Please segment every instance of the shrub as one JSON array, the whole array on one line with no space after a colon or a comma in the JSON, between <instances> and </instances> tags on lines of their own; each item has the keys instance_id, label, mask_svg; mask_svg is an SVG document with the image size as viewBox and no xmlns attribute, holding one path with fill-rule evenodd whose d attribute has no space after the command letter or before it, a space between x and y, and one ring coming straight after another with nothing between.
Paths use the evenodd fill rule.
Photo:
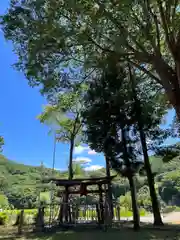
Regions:
<instances>
[{"instance_id":1,"label":"shrub","mask_svg":"<svg viewBox=\"0 0 180 240\"><path fill-rule=\"evenodd\" d=\"M0 194L0 208L3 209L8 209L9 208L9 204L8 199L4 194Z\"/></svg>"},{"instance_id":2,"label":"shrub","mask_svg":"<svg viewBox=\"0 0 180 240\"><path fill-rule=\"evenodd\" d=\"M133 212L132 211L125 208L126 207L121 207L120 210L120 217L132 217L133 216ZM142 208L138 210L140 211L139 212L140 216L146 216L147 214L146 210ZM114 216L117 217L118 217L117 214L117 210L116 212L114 208Z\"/></svg>"},{"instance_id":3,"label":"shrub","mask_svg":"<svg viewBox=\"0 0 180 240\"><path fill-rule=\"evenodd\" d=\"M7 223L8 219L8 215L6 213L2 212L0 212L0 225L5 225Z\"/></svg>"},{"instance_id":4,"label":"shrub","mask_svg":"<svg viewBox=\"0 0 180 240\"><path fill-rule=\"evenodd\" d=\"M26 214L32 214L33 215L37 213L39 211L36 209L25 209L24 212Z\"/></svg>"},{"instance_id":5,"label":"shrub","mask_svg":"<svg viewBox=\"0 0 180 240\"><path fill-rule=\"evenodd\" d=\"M142 215L142 217L147 215L147 213L145 209L141 208L139 211L141 217Z\"/></svg>"},{"instance_id":6,"label":"shrub","mask_svg":"<svg viewBox=\"0 0 180 240\"><path fill-rule=\"evenodd\" d=\"M24 211L23 215L22 224L24 225L26 225L31 224L29 223L33 221L30 219L33 219L33 213L29 213L28 211L28 213ZM21 212L19 212L16 216L16 220L14 224L14 226L16 226L20 224L20 220Z\"/></svg>"},{"instance_id":7,"label":"shrub","mask_svg":"<svg viewBox=\"0 0 180 240\"><path fill-rule=\"evenodd\" d=\"M175 211L176 207L177 206L167 206L163 209L163 213L170 213L174 211Z\"/></svg>"},{"instance_id":8,"label":"shrub","mask_svg":"<svg viewBox=\"0 0 180 240\"><path fill-rule=\"evenodd\" d=\"M17 214L16 216L16 220L14 224L14 226L18 226L20 222L20 214Z\"/></svg>"},{"instance_id":9,"label":"shrub","mask_svg":"<svg viewBox=\"0 0 180 240\"><path fill-rule=\"evenodd\" d=\"M167 206L163 209L163 213L168 213L175 212L179 211L178 212L180 211L180 207L174 206Z\"/></svg>"},{"instance_id":10,"label":"shrub","mask_svg":"<svg viewBox=\"0 0 180 240\"><path fill-rule=\"evenodd\" d=\"M133 214L132 211L127 210L123 211L125 210L120 210L120 217L132 217Z\"/></svg>"},{"instance_id":11,"label":"shrub","mask_svg":"<svg viewBox=\"0 0 180 240\"><path fill-rule=\"evenodd\" d=\"M16 220L14 226L16 226L20 224L20 222L21 212L16 215ZM22 224L24 225L25 223L25 214L23 214Z\"/></svg>"},{"instance_id":12,"label":"shrub","mask_svg":"<svg viewBox=\"0 0 180 240\"><path fill-rule=\"evenodd\" d=\"M180 212L180 207L176 206L175 210L173 211Z\"/></svg>"}]
</instances>

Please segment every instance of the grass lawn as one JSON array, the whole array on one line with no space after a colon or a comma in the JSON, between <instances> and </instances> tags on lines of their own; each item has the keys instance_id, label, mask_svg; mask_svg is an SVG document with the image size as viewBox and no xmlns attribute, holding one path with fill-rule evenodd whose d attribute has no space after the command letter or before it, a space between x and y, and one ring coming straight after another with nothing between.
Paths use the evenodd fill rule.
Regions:
<instances>
[{"instance_id":1,"label":"grass lawn","mask_svg":"<svg viewBox=\"0 0 180 240\"><path fill-rule=\"evenodd\" d=\"M84 232L60 232L55 234L49 235L51 234L35 236L36 235L29 235L22 237L18 238L17 236L2 236L1 239L6 240L13 240L17 239L22 240L112 240L116 239L123 240L153 240L164 240L162 239L171 240L176 240L176 239L180 240L180 232L176 231L168 231L160 230L162 231L152 230L147 230L143 229L139 232L134 232L133 230L121 229L119 230L109 230L106 232L99 231L95 230ZM1 232L0 235L1 237Z\"/></svg>"}]
</instances>

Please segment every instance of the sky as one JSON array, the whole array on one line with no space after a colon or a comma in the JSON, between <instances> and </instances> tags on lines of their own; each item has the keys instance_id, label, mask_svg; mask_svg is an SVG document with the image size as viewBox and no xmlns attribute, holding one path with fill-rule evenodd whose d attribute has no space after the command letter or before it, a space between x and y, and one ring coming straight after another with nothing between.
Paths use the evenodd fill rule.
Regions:
<instances>
[{"instance_id":1,"label":"sky","mask_svg":"<svg viewBox=\"0 0 180 240\"><path fill-rule=\"evenodd\" d=\"M12 47L10 43L5 41L2 32L0 32L0 66L1 76L0 99L0 134L5 138L5 144L3 154L9 159L26 164L35 165L40 165L41 161L48 167L52 167L53 136L48 134L49 130L49 127L39 123L36 117L41 113L43 107L46 103L46 101L40 94L37 88L31 88L22 73L16 71L11 65L16 61L16 57L12 50ZM81 147L75 148L74 157L79 159L84 158L88 162L87 167L90 165L102 165L104 161L102 156L97 156L86 147L79 146ZM58 143L57 146L55 167L59 169L63 169L67 168L69 146L65 144Z\"/></svg>"},{"instance_id":2,"label":"sky","mask_svg":"<svg viewBox=\"0 0 180 240\"><path fill-rule=\"evenodd\" d=\"M43 105L45 105L46 101L40 94L38 88L31 88L22 73L16 71L11 64L15 63L17 58L14 53L10 42L5 41L2 31L0 29L0 71L1 75L0 96L0 134L5 138L5 144L3 153L8 159L16 161L20 163L31 165L40 165L42 161L44 165L51 168L52 166L53 144L53 136L48 135L49 128L47 126L40 124L36 117L41 113ZM85 168L89 170L95 170L105 165L104 157L100 154L98 154L91 150L86 146L78 146L74 152L74 159L77 161L82 161L86 162ZM57 143L57 147L55 164L55 168L62 170L67 169L68 161L68 156L69 146L66 144ZM8 6L8 0L0 0L0 14L4 13L4 12ZM167 123L171 122L174 112L170 111L167 117ZM170 145L178 140L177 139L169 139L165 142Z\"/></svg>"},{"instance_id":3,"label":"sky","mask_svg":"<svg viewBox=\"0 0 180 240\"><path fill-rule=\"evenodd\" d=\"M8 159L30 165L40 165L42 161L46 167L52 167L53 144L54 144L53 136L48 136L49 128L41 123L36 119L37 115L41 113L43 105L45 105L46 101L40 94L37 88L31 88L22 73L16 71L11 64L15 63L17 58L14 53L10 42L5 41L2 31L0 29L0 71L1 75L0 100L0 134L5 138L5 144L3 153ZM74 152L74 159L78 161L82 160L86 163L85 167L88 169L96 169L103 165L104 165L104 157L91 151L87 146L78 146ZM68 162L68 154L69 148L67 144L58 143L57 146L55 168L63 170L67 168ZM0 0L0 14L3 14L7 10L9 0Z\"/></svg>"}]
</instances>

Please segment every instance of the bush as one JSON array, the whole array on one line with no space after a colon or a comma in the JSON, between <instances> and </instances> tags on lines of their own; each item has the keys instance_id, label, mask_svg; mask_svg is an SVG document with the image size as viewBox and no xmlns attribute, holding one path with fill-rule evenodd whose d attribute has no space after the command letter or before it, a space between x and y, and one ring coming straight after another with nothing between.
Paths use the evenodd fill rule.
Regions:
<instances>
[{"instance_id":1,"label":"bush","mask_svg":"<svg viewBox=\"0 0 180 240\"><path fill-rule=\"evenodd\" d=\"M141 217L142 215L142 217L147 215L147 211L144 209L142 207L139 211Z\"/></svg>"},{"instance_id":2,"label":"bush","mask_svg":"<svg viewBox=\"0 0 180 240\"><path fill-rule=\"evenodd\" d=\"M9 204L8 199L4 194L0 194L0 208L3 209L8 209L9 208Z\"/></svg>"},{"instance_id":3,"label":"bush","mask_svg":"<svg viewBox=\"0 0 180 240\"><path fill-rule=\"evenodd\" d=\"M30 210L24 210L23 218L22 222L23 220L23 225L27 225L33 222L33 220L34 216L38 213L36 212L38 211L34 210L28 209ZM20 221L20 219L21 211L19 211L16 215L16 222L15 220L14 226L15 226L19 225Z\"/></svg>"},{"instance_id":4,"label":"bush","mask_svg":"<svg viewBox=\"0 0 180 240\"><path fill-rule=\"evenodd\" d=\"M20 213L16 215L16 220L14 224L14 226L18 226L20 222Z\"/></svg>"},{"instance_id":5,"label":"bush","mask_svg":"<svg viewBox=\"0 0 180 240\"><path fill-rule=\"evenodd\" d=\"M6 213L2 212L0 212L0 225L5 225L7 223L8 219L8 215Z\"/></svg>"},{"instance_id":6,"label":"bush","mask_svg":"<svg viewBox=\"0 0 180 240\"><path fill-rule=\"evenodd\" d=\"M174 206L167 206L162 210L164 214L165 212L167 214L168 213L175 212L179 211L178 212L180 211L180 207Z\"/></svg>"},{"instance_id":7,"label":"bush","mask_svg":"<svg viewBox=\"0 0 180 240\"><path fill-rule=\"evenodd\" d=\"M163 213L170 213L174 211L175 211L176 207L177 206L168 206L163 209Z\"/></svg>"},{"instance_id":8,"label":"bush","mask_svg":"<svg viewBox=\"0 0 180 240\"><path fill-rule=\"evenodd\" d=\"M132 211L127 210L123 211L125 210L120 210L120 217L132 217L133 215Z\"/></svg>"}]
</instances>

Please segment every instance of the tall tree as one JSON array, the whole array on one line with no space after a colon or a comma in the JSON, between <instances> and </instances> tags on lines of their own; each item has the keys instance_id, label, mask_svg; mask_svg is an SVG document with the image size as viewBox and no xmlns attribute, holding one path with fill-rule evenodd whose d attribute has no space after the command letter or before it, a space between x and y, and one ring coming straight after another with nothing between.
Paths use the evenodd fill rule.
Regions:
<instances>
[{"instance_id":1,"label":"tall tree","mask_svg":"<svg viewBox=\"0 0 180 240\"><path fill-rule=\"evenodd\" d=\"M18 69L23 70L29 80L31 86L43 84L45 92L54 89L55 86L61 88L63 80L67 80L67 74L62 73L62 65L84 66L86 68L98 68L104 62L105 56L111 54L113 58L119 61L126 60L151 77L162 86L167 95L168 99L175 109L180 120L180 52L179 48L180 44L180 34L179 25L180 21L179 0L174 0L170 1L164 0L155 0L136 1L132 0L124 1L118 1L114 0L106 1L95 0L91 1L73 1L49 0L43 1L11 0L7 13L3 16L1 21L5 37L13 42L14 48L19 57L17 65Z\"/></svg>"},{"instance_id":2,"label":"tall tree","mask_svg":"<svg viewBox=\"0 0 180 240\"><path fill-rule=\"evenodd\" d=\"M151 149L154 149L159 144L161 144L168 135L168 131L161 130L159 126L163 116L166 112L166 108L162 100L162 94L152 90L153 82L149 81L149 85L145 85L143 80L135 79L138 84L138 88L137 95L134 94L134 88L131 87L131 82L124 70L124 75L122 74L117 75L117 70L115 66L111 71L103 75L103 76L99 81L97 80L90 86L86 102L87 117L85 114L85 119L89 119L88 124L85 122L86 126L88 125L87 132L90 146L97 151L106 152L107 147L103 148L103 141L107 136L107 129L111 129L117 124L121 124L124 118L124 124L130 128L132 145L135 152L136 152L136 156L144 156L146 170L149 182L151 196L153 205L154 221L156 225L162 224L156 193L154 187L153 175L151 172L151 168L147 152ZM138 111L137 106L137 97L141 99L139 105L141 108L141 112ZM119 76L121 76L121 81L117 81ZM140 150L140 141L142 143L142 147ZM151 143L146 145L147 140ZM109 135L113 134L110 130ZM116 66L113 62L112 65Z\"/></svg>"},{"instance_id":3,"label":"tall tree","mask_svg":"<svg viewBox=\"0 0 180 240\"><path fill-rule=\"evenodd\" d=\"M122 175L128 179L131 193L131 198L133 214L134 224L134 228L135 230L139 230L140 226L140 219L138 205L137 200L137 196L135 180L135 176L138 172L143 163L138 161L131 145L132 139L128 136L129 132L127 128L121 124L121 140L116 141L111 137L106 141L110 144L107 147L107 149L111 148L111 153L114 146L117 150L116 149L116 154L118 155L110 154L111 164L112 168Z\"/></svg>"},{"instance_id":4,"label":"tall tree","mask_svg":"<svg viewBox=\"0 0 180 240\"><path fill-rule=\"evenodd\" d=\"M134 77L136 75L131 72L131 68L129 66L130 81L132 89L134 102L134 108L135 116L137 121L137 125L140 136L140 140L141 142L144 159L145 168L147 173L148 184L149 186L152 203L153 212L154 216L154 224L157 225L163 225L160 212L158 200L156 192L155 187L154 177L152 172L150 163L148 153L147 141L145 132L144 128L147 122L146 115L143 116L143 110L141 106L141 102L138 98L136 90L135 81ZM153 121L151 121L151 127L153 127ZM150 113L153 114L153 112Z\"/></svg>"},{"instance_id":5,"label":"tall tree","mask_svg":"<svg viewBox=\"0 0 180 240\"><path fill-rule=\"evenodd\" d=\"M56 136L57 141L68 143L70 147L69 152L69 179L73 179L73 151L76 144L77 146L80 142L82 127L80 111L81 110L82 102L80 104L80 93L78 90L77 92L73 92L65 93L61 95L60 96L57 104L53 106L50 105L46 107L42 114L38 116L39 120L43 123L47 123L50 122L52 126L55 130Z\"/></svg>"},{"instance_id":6,"label":"tall tree","mask_svg":"<svg viewBox=\"0 0 180 240\"><path fill-rule=\"evenodd\" d=\"M116 71L106 72L100 79L92 83L87 94L86 109L83 115L86 126L86 131L88 142L92 148L98 151L102 151L108 161L111 165L118 173L122 174L128 178L130 186L131 191L133 211L134 221L134 229L139 230L139 214L137 204L135 185L134 178L134 172L132 168L133 163L131 161L133 159L131 155L131 160L130 159L130 148L126 145L130 143L126 138L126 133L125 127L129 121L127 117L128 113L128 102L127 88L122 88L128 83L123 81L119 81L120 84L114 84L118 77L125 78L125 73L121 67L121 71L118 75ZM122 132L121 137L119 135L120 132ZM116 70L115 68L112 70ZM125 83L124 85L121 83Z\"/></svg>"}]
</instances>

